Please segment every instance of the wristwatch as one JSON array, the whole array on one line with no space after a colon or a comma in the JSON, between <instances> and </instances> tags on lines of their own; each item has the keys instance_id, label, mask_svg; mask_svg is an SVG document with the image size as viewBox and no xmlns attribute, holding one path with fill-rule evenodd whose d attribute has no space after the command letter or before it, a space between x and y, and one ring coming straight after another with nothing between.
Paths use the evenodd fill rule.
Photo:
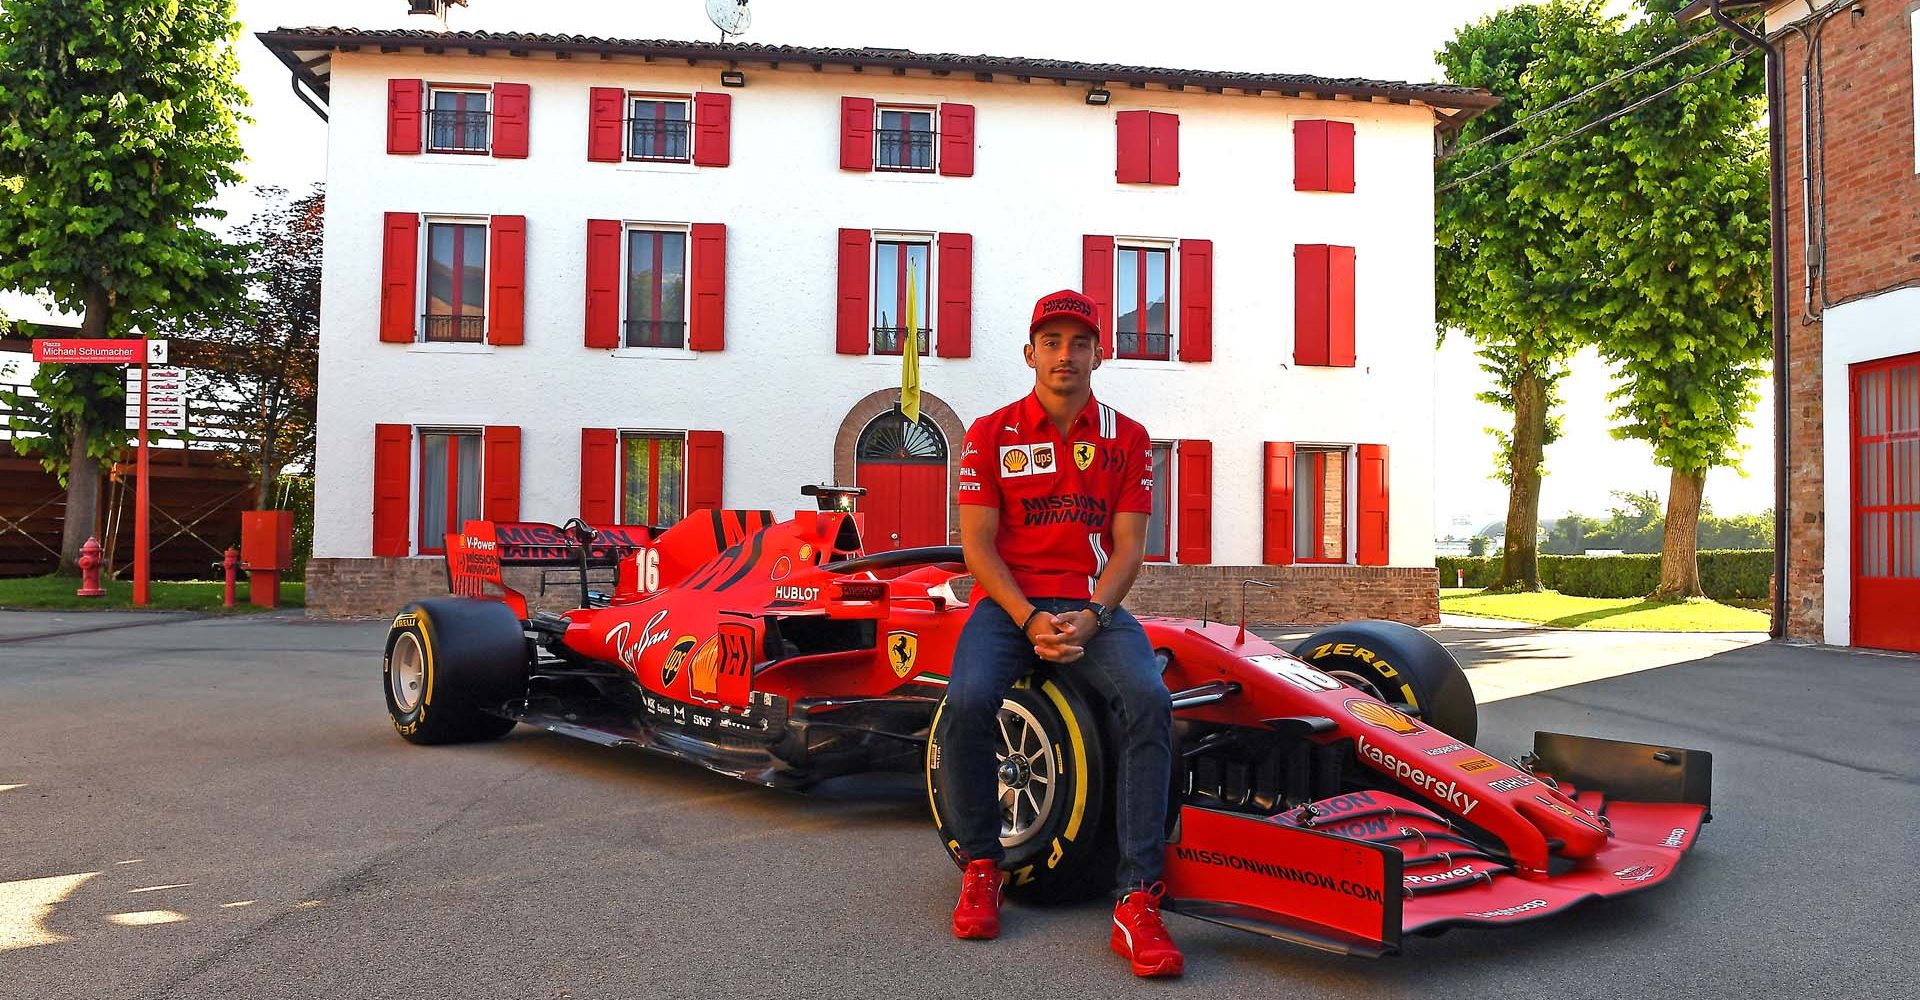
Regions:
<instances>
[{"instance_id":1,"label":"wristwatch","mask_svg":"<svg viewBox=\"0 0 1920 1000\"><path fill-rule=\"evenodd\" d=\"M1097 625L1103 630L1108 629L1111 625L1114 608L1095 602L1090 602L1088 609L1094 613Z\"/></svg>"}]
</instances>

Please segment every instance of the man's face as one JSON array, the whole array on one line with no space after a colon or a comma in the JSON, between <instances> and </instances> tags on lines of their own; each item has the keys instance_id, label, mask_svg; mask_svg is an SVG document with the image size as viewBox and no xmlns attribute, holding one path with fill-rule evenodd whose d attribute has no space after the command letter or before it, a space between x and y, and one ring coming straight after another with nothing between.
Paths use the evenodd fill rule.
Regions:
<instances>
[{"instance_id":1,"label":"man's face","mask_svg":"<svg viewBox=\"0 0 1920 1000\"><path fill-rule=\"evenodd\" d=\"M1025 351L1026 362L1036 371L1036 383L1056 393L1071 395L1087 386L1090 374L1100 363L1096 336L1087 326L1072 319L1058 317L1046 321L1033 334Z\"/></svg>"}]
</instances>

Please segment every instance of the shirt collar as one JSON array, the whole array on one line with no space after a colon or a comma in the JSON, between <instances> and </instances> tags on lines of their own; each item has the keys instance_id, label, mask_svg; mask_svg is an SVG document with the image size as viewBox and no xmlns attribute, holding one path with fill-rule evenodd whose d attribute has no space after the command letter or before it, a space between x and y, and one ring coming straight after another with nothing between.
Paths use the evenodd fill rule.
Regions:
<instances>
[{"instance_id":1,"label":"shirt collar","mask_svg":"<svg viewBox=\"0 0 1920 1000\"><path fill-rule=\"evenodd\" d=\"M1047 412L1037 399L1037 393L1031 392L1020 402L1020 416L1023 427L1036 430L1041 429L1050 421ZM1069 429L1069 433L1083 425L1097 426L1098 400L1090 394L1086 404L1076 416Z\"/></svg>"}]
</instances>

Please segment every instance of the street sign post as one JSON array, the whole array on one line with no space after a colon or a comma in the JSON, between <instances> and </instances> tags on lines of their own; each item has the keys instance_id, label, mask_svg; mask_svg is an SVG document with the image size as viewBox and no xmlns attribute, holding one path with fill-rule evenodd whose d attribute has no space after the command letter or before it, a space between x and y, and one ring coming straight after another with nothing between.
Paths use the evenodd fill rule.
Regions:
<instances>
[{"instance_id":1,"label":"street sign post","mask_svg":"<svg viewBox=\"0 0 1920 1000\"><path fill-rule=\"evenodd\" d=\"M32 341L32 358L37 363L139 365L138 369L128 369L128 388L140 387L138 399L129 398L129 409L137 408L137 418L128 420L129 429L138 430L137 485L133 604L142 607L150 603L150 488L148 439L150 407L160 411L170 429L185 430L184 372L177 368L149 369L149 365L165 365L169 357L167 340L113 339L48 339Z\"/></svg>"}]
</instances>

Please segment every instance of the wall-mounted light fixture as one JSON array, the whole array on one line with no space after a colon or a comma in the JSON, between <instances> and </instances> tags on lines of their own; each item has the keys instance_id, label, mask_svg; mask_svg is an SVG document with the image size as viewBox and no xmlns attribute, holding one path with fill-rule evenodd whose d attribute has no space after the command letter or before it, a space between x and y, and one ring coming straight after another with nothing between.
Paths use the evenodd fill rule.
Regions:
<instances>
[{"instance_id":1,"label":"wall-mounted light fixture","mask_svg":"<svg viewBox=\"0 0 1920 1000\"><path fill-rule=\"evenodd\" d=\"M743 72L736 69L730 69L721 71L720 78L721 84L726 87L744 87L747 82Z\"/></svg>"},{"instance_id":2,"label":"wall-mounted light fixture","mask_svg":"<svg viewBox=\"0 0 1920 1000\"><path fill-rule=\"evenodd\" d=\"M1085 98L1085 104L1096 106L1104 106L1108 104L1111 96L1109 91L1103 88L1095 87L1088 91Z\"/></svg>"}]
</instances>

